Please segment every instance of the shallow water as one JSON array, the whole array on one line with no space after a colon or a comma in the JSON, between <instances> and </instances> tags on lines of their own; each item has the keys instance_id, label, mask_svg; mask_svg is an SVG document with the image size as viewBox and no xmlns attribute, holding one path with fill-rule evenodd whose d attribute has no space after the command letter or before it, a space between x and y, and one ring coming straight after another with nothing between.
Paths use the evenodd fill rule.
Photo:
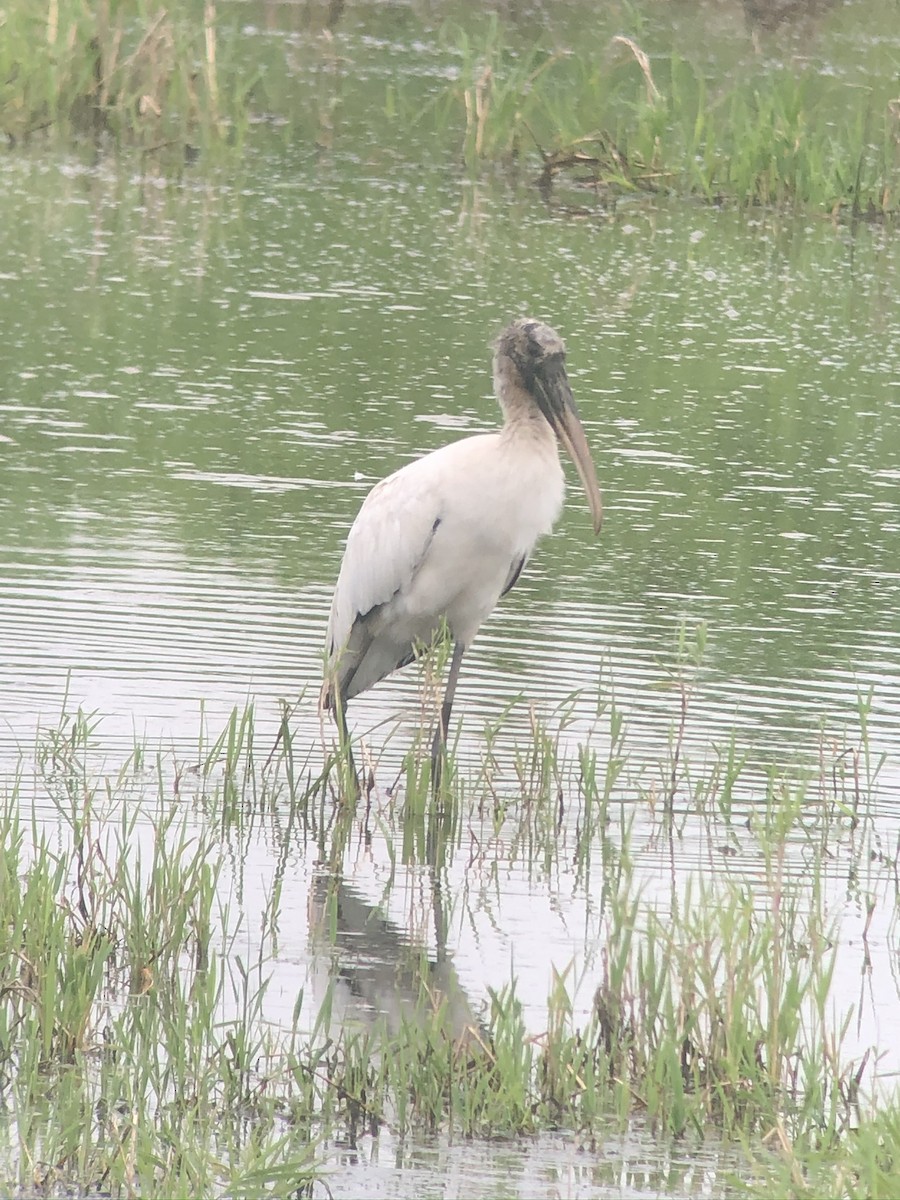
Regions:
<instances>
[{"instance_id":1,"label":"shallow water","mask_svg":"<svg viewBox=\"0 0 900 1200\"><path fill-rule=\"evenodd\" d=\"M594 1143L581 1145L571 1138L547 1134L501 1147L472 1145L429 1145L405 1153L381 1144L375 1152L368 1147L340 1154L328 1184L335 1194L389 1198L410 1196L450 1200L485 1194L485 1180L491 1180L491 1196L504 1200L566 1198L570 1200L655 1200L664 1197L729 1195L721 1179L733 1164L727 1153L708 1148L677 1150L662 1164L657 1141L635 1133L624 1136L611 1131Z\"/></svg>"},{"instance_id":2,"label":"shallow water","mask_svg":"<svg viewBox=\"0 0 900 1200\"><path fill-rule=\"evenodd\" d=\"M602 761L610 751L610 710L623 716L628 767L617 794L634 812L639 875L661 904L693 874L728 873L765 886L753 839L690 814L692 787L723 761L733 738L749 764L735 804L753 810L770 767L830 765L865 732L870 763L880 763L867 815L887 851L898 844L900 782L900 250L888 230L632 201L604 220L565 220L529 190L479 184L396 162L371 166L342 153L299 165L262 153L239 178L162 187L57 154L8 157L0 182L0 216L8 241L1 297L6 382L0 400L0 606L5 660L0 680L0 761L8 773L31 754L37 728L80 706L102 718L97 738L112 767L139 741L159 748L170 781L196 760L201 727L217 733L234 707L254 701L259 745L274 739L282 701L300 699L292 720L295 751L314 770L325 754L316 707L325 619L346 529L371 482L418 453L495 424L487 345L506 318L526 311L547 319L567 338L571 378L605 490L606 525L596 542L575 483L563 518L467 656L455 710L463 775L478 776L491 728L494 792L515 805L526 795L515 769L537 713L569 753L589 741ZM536 816L530 841L472 819L448 861L445 958L468 1012L514 975L531 1027L541 1029L553 969L573 968L578 1013L587 1013L602 942L599 857L585 869L576 852L577 784L553 839ZM719 1159L668 1168L639 1133L604 1143L609 1170L570 1141L550 1137L461 1159L454 1147L332 1152L336 1194L425 1195L446 1175L447 1194L467 1194L472 1178L509 1180L507 1195L718 1195ZM413 845L395 861L385 842L399 762L420 724L420 681L406 671L354 704L351 719L373 757L383 829L352 841L342 871L348 891L342 960L356 1009L385 1004L362 911L384 914L394 947L435 943L431 874ZM279 839L278 817L233 831L224 889L236 899L237 950L252 957L259 949L260 915L278 872L290 872L268 1000L272 1021L288 1023L299 990L329 978L313 920L321 873L316 844ZM829 903L844 922L834 1008L861 1005L853 1045L898 1046L898 995L889 960L894 917L888 877L872 867L855 889L836 864ZM682 712L679 679L690 685L676 795L681 827L676 846L656 836L653 804L665 794ZM679 630L692 645L705 630L701 666L684 665ZM875 956L868 995L860 1002L863 951ZM798 844L786 870L802 879L805 847ZM353 939L374 961L361 974ZM47 798L37 791L41 818L56 820ZM865 940L866 896L877 902Z\"/></svg>"},{"instance_id":3,"label":"shallow water","mask_svg":"<svg viewBox=\"0 0 900 1200\"><path fill-rule=\"evenodd\" d=\"M678 629L707 625L704 661L692 707L691 737L704 747L739 725L758 753L782 761L815 746L820 728L855 722L858 697L873 691L869 727L874 749L896 752L900 503L897 433L896 243L881 229L781 224L701 209L641 210L604 227L549 221L534 199L482 198L490 233L459 224L459 207L472 185L336 178L338 166L293 187L286 205L274 166L235 193L229 185L161 195L125 216L117 204L102 238L95 226L121 185L98 172L15 159L4 181L20 253L5 311L9 386L4 401L4 623L9 653L3 682L7 748L59 713L63 694L104 715L106 738L130 744L134 732L191 743L200 701L212 720L252 695L265 719L279 698L313 693L319 682L321 637L344 534L368 486L384 473L445 440L494 425L486 343L509 313L532 311L552 320L567 336L572 380L594 448L606 502L606 525L595 542L576 488L559 527L477 642L466 663L459 706L473 732L519 693L547 712L576 689L593 693L575 713L589 716L613 686L638 743L668 733L673 700L653 687L673 664ZM360 730L416 705L403 675L354 705ZM354 194L359 249L338 239L336 208ZM146 225L161 231L151 264L139 253ZM303 738L319 733L311 702L297 716ZM201 218L210 224L207 247L193 236ZM521 227L533 257L522 262Z\"/></svg>"}]
</instances>

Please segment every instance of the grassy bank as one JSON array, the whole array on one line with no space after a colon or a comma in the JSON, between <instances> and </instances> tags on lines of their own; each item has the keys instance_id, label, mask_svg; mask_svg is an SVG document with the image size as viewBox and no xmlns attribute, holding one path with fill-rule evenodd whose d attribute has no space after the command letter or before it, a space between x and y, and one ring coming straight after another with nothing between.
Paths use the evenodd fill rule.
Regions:
<instances>
[{"instance_id":1,"label":"grassy bank","mask_svg":"<svg viewBox=\"0 0 900 1200\"><path fill-rule=\"evenodd\" d=\"M428 12L389 13L379 5L296 5L271 13L204 0L165 10L141 0L107 0L97 7L74 0L49 0L39 7L17 0L4 11L0 54L0 126L10 144L33 143L39 136L139 151L158 169L178 174L187 162L236 165L247 146L263 140L316 156L336 150L355 156L451 162L476 175L500 168L525 180L567 211L604 212L621 196L635 193L700 198L708 202L805 208L853 218L876 218L897 212L900 168L900 114L887 32L895 15L888 3L833 11L824 3L810 25L769 31L746 27L741 7L701 6L691 23L649 4L597 13L593 5L563 4L541 23L501 19L461 0Z\"/></svg>"},{"instance_id":2,"label":"grassy bank","mask_svg":"<svg viewBox=\"0 0 900 1200\"><path fill-rule=\"evenodd\" d=\"M609 753L564 753L557 731L538 725L517 756L518 791L499 806L494 792L456 773L453 793L433 798L416 750L393 796L364 796L357 810L337 801L330 784L288 740L267 767L247 709L212 740L201 740L196 763L174 765L142 744L115 770L104 767L103 731L80 713L45 732L1 797L0 1070L5 1100L0 1190L249 1196L310 1193L328 1147L381 1136L512 1137L565 1128L588 1144L604 1130L640 1124L658 1140L720 1138L745 1159L734 1190L802 1196L896 1195L900 1110L883 1092L874 1103L874 1053L853 1057L844 1042L856 1014L836 1006L832 988L843 936L828 876L845 870L872 916L881 881L896 869L877 832L868 792L876 770L863 745L828 747L817 772L745 781L741 756L733 746L711 768L691 769L675 737L662 793L631 793L621 719L609 714ZM601 934L587 961L594 1001L577 1017L571 968L561 965L541 1029L528 1024L515 982L481 997L466 996L442 941L457 902L447 866L462 851L470 877L491 854L525 861L535 882L550 880L564 857L600 913ZM268 995L297 845L320 863L310 910L310 942L335 971L323 999L314 1003L297 984L292 1019L272 1009ZM342 879L349 846L375 843L390 862L419 863L431 880L437 952L391 923ZM239 891L223 879L260 833L279 860L256 949L250 957ZM706 829L719 860L669 888L650 888L638 865L649 837L674 864L694 824ZM368 1019L337 1019L335 987L355 970L354 994L367 997ZM360 935L373 960L362 970L354 960ZM748 866L730 871L728 847Z\"/></svg>"},{"instance_id":3,"label":"grassy bank","mask_svg":"<svg viewBox=\"0 0 900 1200\"><path fill-rule=\"evenodd\" d=\"M464 157L471 171L491 161L536 161L537 182L544 195L589 210L600 202L607 207L619 196L638 193L701 198L707 202L815 209L837 215L872 218L897 211L900 176L900 109L889 74L862 87L822 69L822 62L753 58L718 72L674 51L652 54L637 39L617 33L591 49L513 51L503 27L497 24L476 42L461 31L456 36L464 67L454 101L465 114Z\"/></svg>"},{"instance_id":4,"label":"grassy bank","mask_svg":"<svg viewBox=\"0 0 900 1200\"><path fill-rule=\"evenodd\" d=\"M197 3L172 11L138 0L109 0L94 6L67 0L50 0L44 5L13 3L4 11L0 60L2 127L10 143L25 142L45 132L66 139L76 137L104 138L116 144L132 144L157 153L176 146L180 152L193 142L208 147L225 136L237 142L246 110L246 96L232 73L225 93L220 86L220 41L215 3Z\"/></svg>"}]
</instances>

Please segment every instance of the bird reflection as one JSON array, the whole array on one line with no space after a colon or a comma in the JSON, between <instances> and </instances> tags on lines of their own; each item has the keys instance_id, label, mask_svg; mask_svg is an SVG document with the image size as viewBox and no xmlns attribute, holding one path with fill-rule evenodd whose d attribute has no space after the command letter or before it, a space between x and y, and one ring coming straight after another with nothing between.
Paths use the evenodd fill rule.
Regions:
<instances>
[{"instance_id":1,"label":"bird reflection","mask_svg":"<svg viewBox=\"0 0 900 1200\"><path fill-rule=\"evenodd\" d=\"M319 962L326 961L329 983L334 986L332 1024L339 1027L353 1021L372 1022L382 1018L392 1034L410 1022L425 1025L438 1015L446 1037L460 1045L479 1040L479 1022L448 954L438 921L439 945L432 956L343 879L322 873L314 881L310 895L310 939Z\"/></svg>"}]
</instances>

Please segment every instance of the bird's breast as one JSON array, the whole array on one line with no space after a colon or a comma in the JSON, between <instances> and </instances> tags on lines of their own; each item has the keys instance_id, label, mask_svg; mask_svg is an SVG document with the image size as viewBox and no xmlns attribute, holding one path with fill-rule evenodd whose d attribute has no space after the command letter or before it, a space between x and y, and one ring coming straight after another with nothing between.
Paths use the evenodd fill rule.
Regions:
<instances>
[{"instance_id":1,"label":"bird's breast","mask_svg":"<svg viewBox=\"0 0 900 1200\"><path fill-rule=\"evenodd\" d=\"M537 540L551 529L559 514L564 499L564 477L555 446L510 446L498 434L463 440L446 448L436 500L434 533L426 555L404 600L412 619L442 611L456 638L468 644L497 602L515 567L529 556Z\"/></svg>"}]
</instances>

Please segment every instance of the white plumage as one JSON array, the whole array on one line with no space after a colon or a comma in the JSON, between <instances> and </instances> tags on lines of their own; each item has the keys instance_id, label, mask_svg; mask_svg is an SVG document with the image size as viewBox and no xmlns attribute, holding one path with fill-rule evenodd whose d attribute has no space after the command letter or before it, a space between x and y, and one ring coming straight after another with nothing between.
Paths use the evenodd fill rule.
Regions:
<instances>
[{"instance_id":1,"label":"white plumage","mask_svg":"<svg viewBox=\"0 0 900 1200\"><path fill-rule=\"evenodd\" d=\"M547 326L526 317L512 323L495 342L494 386L506 420L500 432L468 437L411 462L376 485L365 500L350 530L333 599L327 635L328 658L323 696L325 707L333 709L346 736L346 702L413 658L417 645L428 645L445 621L455 643L439 730L434 743L436 773L441 744L446 735L460 659L502 594L513 584L539 538L550 531L564 503L564 478L558 454L558 438L572 455L586 490L597 532L601 521L600 495L590 455L565 372L564 342Z\"/></svg>"}]
</instances>

